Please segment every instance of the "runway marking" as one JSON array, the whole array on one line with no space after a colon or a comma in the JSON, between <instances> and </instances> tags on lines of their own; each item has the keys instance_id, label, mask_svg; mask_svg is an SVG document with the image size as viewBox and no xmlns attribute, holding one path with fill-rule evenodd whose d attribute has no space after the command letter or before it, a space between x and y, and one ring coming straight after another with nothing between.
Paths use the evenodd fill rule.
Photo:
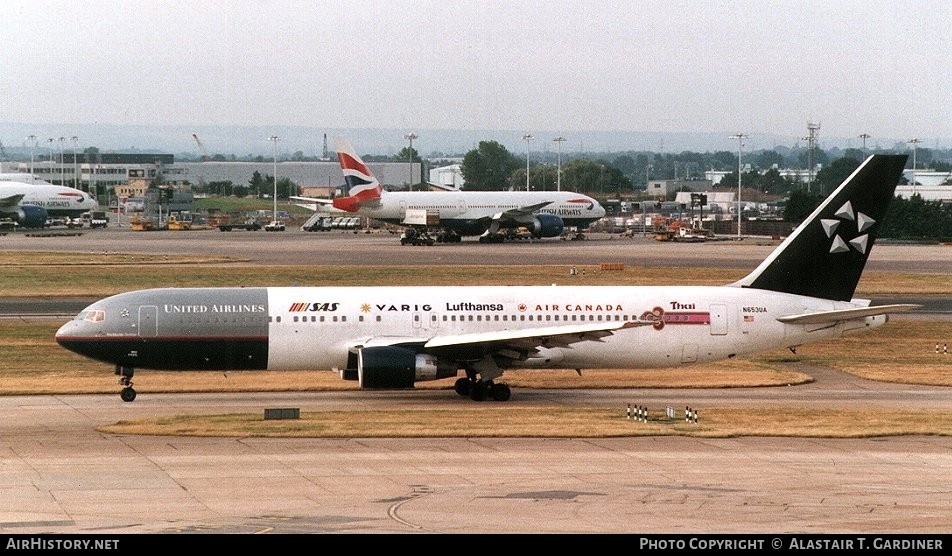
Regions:
<instances>
[{"instance_id":1,"label":"runway marking","mask_svg":"<svg viewBox=\"0 0 952 556\"><path fill-rule=\"evenodd\" d=\"M398 516L397 513L400 507L406 503L420 498L427 494L432 493L434 490L427 486L420 485L415 487L412 495L400 501L395 503L389 507L388 512L389 517L395 521L401 524L414 529L423 530L424 527L407 521Z\"/></svg>"}]
</instances>

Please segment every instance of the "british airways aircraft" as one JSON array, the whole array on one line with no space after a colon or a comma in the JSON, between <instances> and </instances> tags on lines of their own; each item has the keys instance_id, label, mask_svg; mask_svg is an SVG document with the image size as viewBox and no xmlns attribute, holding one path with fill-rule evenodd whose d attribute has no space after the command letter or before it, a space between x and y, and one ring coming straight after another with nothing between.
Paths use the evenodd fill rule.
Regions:
<instances>
[{"instance_id":1,"label":"british airways aircraft","mask_svg":"<svg viewBox=\"0 0 952 556\"><path fill-rule=\"evenodd\" d=\"M76 218L87 212L98 208L98 202L87 193L71 187L56 185L40 180L33 179L29 174L0 174L0 218L10 218L23 228L43 228L50 216L60 216Z\"/></svg>"},{"instance_id":2,"label":"british airways aircraft","mask_svg":"<svg viewBox=\"0 0 952 556\"><path fill-rule=\"evenodd\" d=\"M874 305L853 295L906 161L906 155L872 155L748 276L723 286L560 286L159 288L120 293L92 304L59 329L55 337L60 345L79 354L113 365L122 385L121 398L127 402L136 398L131 381L135 368L182 370L332 370L368 389L412 388L416 382L456 377L455 391L474 400L508 400L511 388L499 380L505 370L528 368L574 369L675 367L726 359L868 331L886 323L889 314L911 310L915 304Z\"/></svg>"},{"instance_id":3,"label":"british airways aircraft","mask_svg":"<svg viewBox=\"0 0 952 556\"><path fill-rule=\"evenodd\" d=\"M497 243L507 238L503 231L525 227L534 238L557 238L568 228L585 229L592 223L605 216L606 211L594 198L573 192L505 191L446 191L390 192L385 190L347 140L337 139L338 157L349 192L349 196L332 199L319 199L307 197L291 197L295 201L331 206L345 214L357 215L396 225L407 226L408 211L423 211L438 217L438 222L431 227L438 228L437 242L459 242L463 236L480 236L480 242Z\"/></svg>"}]
</instances>

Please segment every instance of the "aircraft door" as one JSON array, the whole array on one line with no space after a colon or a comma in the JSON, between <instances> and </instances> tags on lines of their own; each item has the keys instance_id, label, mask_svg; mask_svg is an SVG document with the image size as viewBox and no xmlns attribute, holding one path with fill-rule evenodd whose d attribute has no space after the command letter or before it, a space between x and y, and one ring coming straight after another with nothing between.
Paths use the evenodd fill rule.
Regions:
<instances>
[{"instance_id":1,"label":"aircraft door","mask_svg":"<svg viewBox=\"0 0 952 556\"><path fill-rule=\"evenodd\" d=\"M156 306L140 306L138 314L138 333L140 337L152 338L157 336L157 317L158 311Z\"/></svg>"},{"instance_id":2,"label":"aircraft door","mask_svg":"<svg viewBox=\"0 0 952 556\"><path fill-rule=\"evenodd\" d=\"M438 328L438 317L435 313L427 312L414 312L412 315L412 324L413 328L432 329Z\"/></svg>"},{"instance_id":3,"label":"aircraft door","mask_svg":"<svg viewBox=\"0 0 952 556\"><path fill-rule=\"evenodd\" d=\"M715 304L710 306L710 331L711 335L726 335L728 332L728 312L727 305Z\"/></svg>"},{"instance_id":4,"label":"aircraft door","mask_svg":"<svg viewBox=\"0 0 952 556\"><path fill-rule=\"evenodd\" d=\"M697 361L698 345L696 344L684 344L682 351L681 363L693 363Z\"/></svg>"}]
</instances>

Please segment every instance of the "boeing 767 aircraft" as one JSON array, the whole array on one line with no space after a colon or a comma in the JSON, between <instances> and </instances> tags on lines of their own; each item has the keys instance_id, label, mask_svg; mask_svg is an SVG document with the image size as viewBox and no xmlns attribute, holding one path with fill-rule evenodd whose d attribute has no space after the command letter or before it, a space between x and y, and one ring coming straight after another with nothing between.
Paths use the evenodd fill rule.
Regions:
<instances>
[{"instance_id":1,"label":"boeing 767 aircraft","mask_svg":"<svg viewBox=\"0 0 952 556\"><path fill-rule=\"evenodd\" d=\"M350 195L333 199L318 199L306 197L292 197L297 201L327 205L339 210L342 215L356 215L391 224L412 227L418 225L410 216L414 213L428 215L432 222L424 222L423 226L437 230L435 242L459 242L463 236L479 236L480 242L494 243L503 241L507 236L502 231L524 228L535 238L559 237L568 228L584 229L606 215L606 211L594 198L574 192L504 191L440 191L394 192L386 191L347 140L337 139L337 154Z\"/></svg>"},{"instance_id":2,"label":"boeing 767 aircraft","mask_svg":"<svg viewBox=\"0 0 952 556\"><path fill-rule=\"evenodd\" d=\"M412 388L416 382L456 377L455 391L474 400L508 400L512 391L500 378L506 370L526 368L578 369L674 367L731 358L868 331L886 323L888 314L913 309L914 305L901 304L876 306L853 295L906 161L906 155L872 155L748 276L723 286L560 286L159 288L120 293L92 304L56 332L58 344L81 355L113 365L122 385L121 399L132 402L136 395L131 382L135 368L182 370L332 370L368 389Z\"/></svg>"}]
</instances>

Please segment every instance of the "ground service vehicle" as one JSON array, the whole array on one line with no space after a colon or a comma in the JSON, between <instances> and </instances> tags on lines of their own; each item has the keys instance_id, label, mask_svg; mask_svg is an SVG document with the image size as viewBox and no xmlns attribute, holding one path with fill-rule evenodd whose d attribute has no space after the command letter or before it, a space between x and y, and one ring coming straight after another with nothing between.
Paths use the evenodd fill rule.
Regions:
<instances>
[{"instance_id":1,"label":"ground service vehicle","mask_svg":"<svg viewBox=\"0 0 952 556\"><path fill-rule=\"evenodd\" d=\"M224 221L218 224L218 229L221 231L244 230L249 231L257 231L262 229L261 223L254 219L248 219L241 223L233 223L229 221Z\"/></svg>"}]
</instances>

